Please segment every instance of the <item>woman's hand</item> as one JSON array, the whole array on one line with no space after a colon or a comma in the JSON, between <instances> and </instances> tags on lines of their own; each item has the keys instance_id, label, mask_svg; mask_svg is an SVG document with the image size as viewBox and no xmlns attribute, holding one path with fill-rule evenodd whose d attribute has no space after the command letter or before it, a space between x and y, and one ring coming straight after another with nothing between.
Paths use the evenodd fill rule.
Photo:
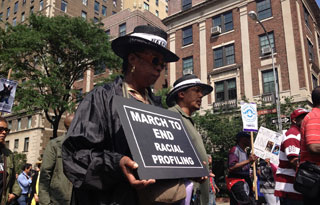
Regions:
<instances>
[{"instance_id":1,"label":"woman's hand","mask_svg":"<svg viewBox=\"0 0 320 205\"><path fill-rule=\"evenodd\" d=\"M131 185L132 186L136 189L141 189L151 184L155 183L156 179L140 180L136 179L136 178L133 171L137 169L138 168L138 164L126 156L125 156L121 158L120 163L120 167L123 173L126 177Z\"/></svg>"}]
</instances>

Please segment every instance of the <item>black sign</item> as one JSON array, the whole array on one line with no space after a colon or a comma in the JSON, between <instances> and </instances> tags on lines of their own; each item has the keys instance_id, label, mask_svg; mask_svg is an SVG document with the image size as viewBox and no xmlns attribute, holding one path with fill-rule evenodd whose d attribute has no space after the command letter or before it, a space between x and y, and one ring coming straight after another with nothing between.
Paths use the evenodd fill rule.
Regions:
<instances>
[{"instance_id":1,"label":"black sign","mask_svg":"<svg viewBox=\"0 0 320 205\"><path fill-rule=\"evenodd\" d=\"M179 113L174 112L153 106L141 103L134 100L130 100L119 96L114 97L114 104L117 108L130 150L133 156L133 160L139 164L138 173L140 179L159 179L180 178L208 176L208 172L201 161L187 133Z\"/></svg>"}]
</instances>

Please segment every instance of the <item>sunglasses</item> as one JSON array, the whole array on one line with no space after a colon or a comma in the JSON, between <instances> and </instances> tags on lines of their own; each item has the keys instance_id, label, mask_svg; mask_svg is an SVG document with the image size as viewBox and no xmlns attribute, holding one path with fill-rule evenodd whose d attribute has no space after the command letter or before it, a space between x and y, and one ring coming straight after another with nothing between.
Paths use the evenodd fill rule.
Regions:
<instances>
[{"instance_id":1,"label":"sunglasses","mask_svg":"<svg viewBox=\"0 0 320 205\"><path fill-rule=\"evenodd\" d=\"M4 127L0 127L0 133L4 131L7 133L11 132L10 131L10 129Z\"/></svg>"},{"instance_id":2,"label":"sunglasses","mask_svg":"<svg viewBox=\"0 0 320 205\"><path fill-rule=\"evenodd\" d=\"M166 63L164 62L160 62L160 59L157 57L153 56L149 54L139 54L135 53L135 55L141 59L145 60L146 61L150 64L151 64L155 66L160 66L163 70L166 66ZM142 57L143 56L145 57Z\"/></svg>"}]
</instances>

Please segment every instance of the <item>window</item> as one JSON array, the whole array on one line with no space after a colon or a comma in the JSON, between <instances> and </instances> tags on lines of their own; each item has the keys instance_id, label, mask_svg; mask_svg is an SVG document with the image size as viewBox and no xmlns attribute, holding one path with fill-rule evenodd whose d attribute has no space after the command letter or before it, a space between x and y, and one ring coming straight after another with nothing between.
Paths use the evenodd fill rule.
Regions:
<instances>
[{"instance_id":1,"label":"window","mask_svg":"<svg viewBox=\"0 0 320 205\"><path fill-rule=\"evenodd\" d=\"M106 35L110 36L110 29L109 29L105 31Z\"/></svg>"},{"instance_id":2,"label":"window","mask_svg":"<svg viewBox=\"0 0 320 205\"><path fill-rule=\"evenodd\" d=\"M219 26L221 28L221 32L226 32L232 30L233 30L233 18L232 11L230 11L223 14L213 17L213 27Z\"/></svg>"},{"instance_id":3,"label":"window","mask_svg":"<svg viewBox=\"0 0 320 205\"><path fill-rule=\"evenodd\" d=\"M20 130L21 128L21 119L20 117L17 121L17 130Z\"/></svg>"},{"instance_id":4,"label":"window","mask_svg":"<svg viewBox=\"0 0 320 205\"><path fill-rule=\"evenodd\" d=\"M7 8L7 13L6 18L8 18L10 14L10 7Z\"/></svg>"},{"instance_id":5,"label":"window","mask_svg":"<svg viewBox=\"0 0 320 205\"><path fill-rule=\"evenodd\" d=\"M18 149L19 145L19 139L15 139L14 142L14 149Z\"/></svg>"},{"instance_id":6,"label":"window","mask_svg":"<svg viewBox=\"0 0 320 205\"><path fill-rule=\"evenodd\" d=\"M67 2L62 0L61 3L61 9L63 12L67 12Z\"/></svg>"},{"instance_id":7,"label":"window","mask_svg":"<svg viewBox=\"0 0 320 205\"><path fill-rule=\"evenodd\" d=\"M16 17L13 18L12 26L16 26Z\"/></svg>"},{"instance_id":8,"label":"window","mask_svg":"<svg viewBox=\"0 0 320 205\"><path fill-rule=\"evenodd\" d=\"M87 13L84 11L82 11L81 16L82 18L86 19L87 17Z\"/></svg>"},{"instance_id":9,"label":"window","mask_svg":"<svg viewBox=\"0 0 320 205\"><path fill-rule=\"evenodd\" d=\"M12 129L12 121L10 121L12 120L8 121L8 129Z\"/></svg>"},{"instance_id":10,"label":"window","mask_svg":"<svg viewBox=\"0 0 320 205\"><path fill-rule=\"evenodd\" d=\"M29 115L28 120L27 128L31 128L32 124L32 116L30 116Z\"/></svg>"},{"instance_id":11,"label":"window","mask_svg":"<svg viewBox=\"0 0 320 205\"><path fill-rule=\"evenodd\" d=\"M95 18L94 16L93 23L97 23L99 20L96 16Z\"/></svg>"},{"instance_id":12,"label":"window","mask_svg":"<svg viewBox=\"0 0 320 205\"><path fill-rule=\"evenodd\" d=\"M224 101L233 100L237 98L236 85L236 79L228 79L230 80L226 80L215 83L215 94L216 102L220 102Z\"/></svg>"},{"instance_id":13,"label":"window","mask_svg":"<svg viewBox=\"0 0 320 205\"><path fill-rule=\"evenodd\" d=\"M43 0L41 0L40 3L39 10L42 10L43 8L44 3Z\"/></svg>"},{"instance_id":14,"label":"window","mask_svg":"<svg viewBox=\"0 0 320 205\"><path fill-rule=\"evenodd\" d=\"M261 20L271 17L272 15L271 5L270 0L258 0L257 3L257 11L258 19Z\"/></svg>"},{"instance_id":15,"label":"window","mask_svg":"<svg viewBox=\"0 0 320 205\"><path fill-rule=\"evenodd\" d=\"M310 15L306 7L303 5L304 13L305 25L306 23L307 27L310 27L309 18Z\"/></svg>"},{"instance_id":16,"label":"window","mask_svg":"<svg viewBox=\"0 0 320 205\"><path fill-rule=\"evenodd\" d=\"M6 141L5 141L7 149L8 148L9 148L10 143L9 142L11 141L8 140Z\"/></svg>"},{"instance_id":17,"label":"window","mask_svg":"<svg viewBox=\"0 0 320 205\"><path fill-rule=\"evenodd\" d=\"M307 39L308 45L309 60L313 61L314 60L313 45L309 40L310 39Z\"/></svg>"},{"instance_id":18,"label":"window","mask_svg":"<svg viewBox=\"0 0 320 205\"><path fill-rule=\"evenodd\" d=\"M24 141L24 150L22 151L27 152L28 152L29 144L29 137L26 137Z\"/></svg>"},{"instance_id":19,"label":"window","mask_svg":"<svg viewBox=\"0 0 320 205\"><path fill-rule=\"evenodd\" d=\"M145 1L144 4L144 8L145 10L149 10L149 3L148 5Z\"/></svg>"},{"instance_id":20,"label":"window","mask_svg":"<svg viewBox=\"0 0 320 205\"><path fill-rule=\"evenodd\" d=\"M21 21L22 23L25 19L25 13L23 11L21 14Z\"/></svg>"},{"instance_id":21,"label":"window","mask_svg":"<svg viewBox=\"0 0 320 205\"><path fill-rule=\"evenodd\" d=\"M30 14L32 14L34 10L34 6L31 6L30 9Z\"/></svg>"},{"instance_id":22,"label":"window","mask_svg":"<svg viewBox=\"0 0 320 205\"><path fill-rule=\"evenodd\" d=\"M119 25L119 36L124 36L126 33L126 23Z\"/></svg>"},{"instance_id":23,"label":"window","mask_svg":"<svg viewBox=\"0 0 320 205\"><path fill-rule=\"evenodd\" d=\"M112 11L112 15L116 14L117 12L116 11Z\"/></svg>"},{"instance_id":24,"label":"window","mask_svg":"<svg viewBox=\"0 0 320 205\"><path fill-rule=\"evenodd\" d=\"M183 46L193 43L193 37L192 30L192 26L189 26L187 27L182 30L183 34L183 42L182 44Z\"/></svg>"},{"instance_id":25,"label":"window","mask_svg":"<svg viewBox=\"0 0 320 205\"><path fill-rule=\"evenodd\" d=\"M275 86L273 70L266 70L268 71L264 71L262 72L263 88L263 93L265 94L269 94L275 92ZM277 72L276 70L276 74L277 76Z\"/></svg>"},{"instance_id":26,"label":"window","mask_svg":"<svg viewBox=\"0 0 320 205\"><path fill-rule=\"evenodd\" d=\"M88 0L82 0L82 4L86 6L88 5Z\"/></svg>"},{"instance_id":27,"label":"window","mask_svg":"<svg viewBox=\"0 0 320 205\"><path fill-rule=\"evenodd\" d=\"M113 0L113 4L115 8L117 5L117 0Z\"/></svg>"},{"instance_id":28,"label":"window","mask_svg":"<svg viewBox=\"0 0 320 205\"><path fill-rule=\"evenodd\" d=\"M269 47L269 43L268 40L267 35L264 34L259 36L260 48L261 55L265 55L266 54L261 51L265 48L268 48ZM269 32L268 34L270 41L271 46L274 52L275 52L274 34L273 32Z\"/></svg>"},{"instance_id":29,"label":"window","mask_svg":"<svg viewBox=\"0 0 320 205\"><path fill-rule=\"evenodd\" d=\"M94 7L94 11L98 13L99 13L99 11L100 3L96 1L95 0Z\"/></svg>"},{"instance_id":30,"label":"window","mask_svg":"<svg viewBox=\"0 0 320 205\"><path fill-rule=\"evenodd\" d=\"M215 49L214 50L214 67L216 68L221 67L227 65L234 64L235 62L234 44L230 44L232 45L229 45Z\"/></svg>"},{"instance_id":31,"label":"window","mask_svg":"<svg viewBox=\"0 0 320 205\"><path fill-rule=\"evenodd\" d=\"M105 16L107 15L107 7L102 5L102 15Z\"/></svg>"},{"instance_id":32,"label":"window","mask_svg":"<svg viewBox=\"0 0 320 205\"><path fill-rule=\"evenodd\" d=\"M189 74L193 74L193 57L191 57L193 56L182 59L183 63L183 75Z\"/></svg>"},{"instance_id":33,"label":"window","mask_svg":"<svg viewBox=\"0 0 320 205\"><path fill-rule=\"evenodd\" d=\"M166 8L166 13L168 13L168 6L166 6L166 7L165 10Z\"/></svg>"},{"instance_id":34,"label":"window","mask_svg":"<svg viewBox=\"0 0 320 205\"><path fill-rule=\"evenodd\" d=\"M14 9L14 14L16 14L18 10L18 2L19 1L15 2Z\"/></svg>"},{"instance_id":35,"label":"window","mask_svg":"<svg viewBox=\"0 0 320 205\"><path fill-rule=\"evenodd\" d=\"M192 7L192 0L182 0L182 10L184 10L188 9Z\"/></svg>"},{"instance_id":36,"label":"window","mask_svg":"<svg viewBox=\"0 0 320 205\"><path fill-rule=\"evenodd\" d=\"M22 5L25 5L26 4L26 0L23 0L22 3Z\"/></svg>"},{"instance_id":37,"label":"window","mask_svg":"<svg viewBox=\"0 0 320 205\"><path fill-rule=\"evenodd\" d=\"M314 88L318 86L318 78L317 80L316 76L312 75L312 79L313 87Z\"/></svg>"},{"instance_id":38,"label":"window","mask_svg":"<svg viewBox=\"0 0 320 205\"><path fill-rule=\"evenodd\" d=\"M155 2L156 6L159 6L159 0L156 0Z\"/></svg>"},{"instance_id":39,"label":"window","mask_svg":"<svg viewBox=\"0 0 320 205\"><path fill-rule=\"evenodd\" d=\"M154 11L156 12L156 16L159 17L159 11L158 10Z\"/></svg>"}]
</instances>

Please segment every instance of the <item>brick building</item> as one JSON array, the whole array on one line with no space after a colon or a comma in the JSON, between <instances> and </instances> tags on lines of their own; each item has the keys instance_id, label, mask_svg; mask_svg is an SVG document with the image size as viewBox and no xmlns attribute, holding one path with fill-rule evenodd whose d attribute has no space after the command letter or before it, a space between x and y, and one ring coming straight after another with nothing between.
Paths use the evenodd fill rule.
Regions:
<instances>
[{"instance_id":1,"label":"brick building","mask_svg":"<svg viewBox=\"0 0 320 205\"><path fill-rule=\"evenodd\" d=\"M10 23L11 25L15 25L19 23L24 22L31 13L40 13L46 16L51 17L59 15L66 15L74 17L79 16L95 22L106 17L116 13L121 10L121 0L93 0L95 1L85 0L78 1L72 0L59 0L55 1L43 0L2 0L0 7L0 19L5 23Z\"/></svg>"},{"instance_id":2,"label":"brick building","mask_svg":"<svg viewBox=\"0 0 320 205\"><path fill-rule=\"evenodd\" d=\"M255 11L267 32L274 50L274 57L277 76L279 80L279 91L281 100L286 96L291 96L295 102L300 101L311 101L310 94L313 88L319 84L319 71L320 59L319 55L320 43L320 11L315 0L218 0L211 1L197 0L176 0L169 2L169 16L163 20L169 32L168 44L171 51L175 52L180 58L179 62L169 64L168 79L170 86L175 80L186 73L194 73L204 82L211 84L214 88L214 92L203 100L203 108L221 110L221 108L236 107L243 98L253 101L261 100L267 102L273 102L274 84L271 51L267 40L267 36L260 25L248 16L248 11Z\"/></svg>"},{"instance_id":3,"label":"brick building","mask_svg":"<svg viewBox=\"0 0 320 205\"><path fill-rule=\"evenodd\" d=\"M147 10L154 14L156 16L162 19L168 16L169 9L168 8L168 0L122 0L123 8L123 10L128 9L128 8L132 10L139 10L144 11L142 10Z\"/></svg>"}]
</instances>

